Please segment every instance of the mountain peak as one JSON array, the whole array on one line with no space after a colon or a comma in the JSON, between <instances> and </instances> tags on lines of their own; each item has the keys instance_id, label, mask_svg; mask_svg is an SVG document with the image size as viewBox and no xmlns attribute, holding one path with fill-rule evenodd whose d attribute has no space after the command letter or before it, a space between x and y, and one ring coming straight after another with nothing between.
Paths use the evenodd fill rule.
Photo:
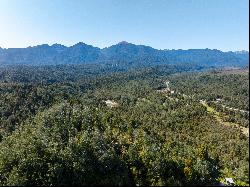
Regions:
<instances>
[{"instance_id":1,"label":"mountain peak","mask_svg":"<svg viewBox=\"0 0 250 187\"><path fill-rule=\"evenodd\" d=\"M132 44L126 41L122 41L117 44Z\"/></svg>"},{"instance_id":2,"label":"mountain peak","mask_svg":"<svg viewBox=\"0 0 250 187\"><path fill-rule=\"evenodd\" d=\"M36 48L46 48L50 46L47 44L40 44L42 45L33 46Z\"/></svg>"},{"instance_id":3,"label":"mountain peak","mask_svg":"<svg viewBox=\"0 0 250 187\"><path fill-rule=\"evenodd\" d=\"M53 47L67 47L61 44L56 43L50 46Z\"/></svg>"},{"instance_id":4,"label":"mountain peak","mask_svg":"<svg viewBox=\"0 0 250 187\"><path fill-rule=\"evenodd\" d=\"M73 48L75 47L80 48L98 48L91 45L88 45L88 44L81 42L79 42L77 43L70 47L74 47Z\"/></svg>"},{"instance_id":5,"label":"mountain peak","mask_svg":"<svg viewBox=\"0 0 250 187\"><path fill-rule=\"evenodd\" d=\"M74 45L72 46L83 46L87 45L87 44L83 42L79 42Z\"/></svg>"}]
</instances>

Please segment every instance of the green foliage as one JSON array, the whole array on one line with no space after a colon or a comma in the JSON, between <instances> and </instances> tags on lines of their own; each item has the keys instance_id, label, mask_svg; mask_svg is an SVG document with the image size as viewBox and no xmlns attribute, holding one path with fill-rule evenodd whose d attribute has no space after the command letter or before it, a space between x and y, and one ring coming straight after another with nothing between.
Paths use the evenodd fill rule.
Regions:
<instances>
[{"instance_id":1,"label":"green foliage","mask_svg":"<svg viewBox=\"0 0 250 187\"><path fill-rule=\"evenodd\" d=\"M216 185L222 179L226 177L233 177L238 185L249 184L249 154L248 149L249 139L241 133L237 128L221 126L199 101L202 96L207 97L203 90L195 92L193 98L185 97L177 93L173 95L156 91L165 79L171 79L175 86L180 84L180 77L169 76L170 72L150 69L144 71L121 73L89 79L82 79L78 77L77 81L71 81L41 84L29 83L1 83L0 92L1 114L0 122L1 126L0 157L0 185L121 185L175 186L192 185ZM224 90L213 90L216 84L221 82L217 76L216 80L209 78L207 86L203 86L209 93L226 95L231 92L226 90L234 89L227 85ZM198 75L182 81L190 80L189 87L179 87L183 93L189 94L189 89L203 84L195 81ZM120 106L111 108L104 104L107 99L115 100ZM246 97L239 94L235 100ZM224 76L222 83L228 81ZM231 76L227 76L229 82L231 80ZM212 72L208 77L214 76ZM199 86L195 89L200 90Z\"/></svg>"}]
</instances>

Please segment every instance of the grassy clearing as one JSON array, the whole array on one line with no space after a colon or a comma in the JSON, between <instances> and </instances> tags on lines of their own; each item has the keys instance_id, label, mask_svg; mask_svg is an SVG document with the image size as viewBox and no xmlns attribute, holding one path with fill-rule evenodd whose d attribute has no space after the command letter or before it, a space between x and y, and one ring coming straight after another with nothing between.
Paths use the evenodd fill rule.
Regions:
<instances>
[{"instance_id":1,"label":"grassy clearing","mask_svg":"<svg viewBox=\"0 0 250 187\"><path fill-rule=\"evenodd\" d=\"M218 112L213 108L209 106L208 106L206 102L201 102L202 105L206 107L208 112L212 114L219 123L224 125L226 126L230 126L230 127L234 126L241 129L242 133L246 135L248 138L249 136L249 128L243 127L236 123L228 122L223 121L221 117L220 118L220 113Z\"/></svg>"}]
</instances>

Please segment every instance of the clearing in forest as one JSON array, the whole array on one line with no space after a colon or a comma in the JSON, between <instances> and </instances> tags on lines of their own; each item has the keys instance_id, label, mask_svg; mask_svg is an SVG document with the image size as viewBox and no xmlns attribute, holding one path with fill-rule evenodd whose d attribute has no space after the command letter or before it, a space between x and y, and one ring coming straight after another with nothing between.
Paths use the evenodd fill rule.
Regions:
<instances>
[{"instance_id":1,"label":"clearing in forest","mask_svg":"<svg viewBox=\"0 0 250 187\"><path fill-rule=\"evenodd\" d=\"M107 106L112 108L113 107L117 107L120 105L118 103L112 100L106 100L105 102Z\"/></svg>"},{"instance_id":2,"label":"clearing in forest","mask_svg":"<svg viewBox=\"0 0 250 187\"><path fill-rule=\"evenodd\" d=\"M221 117L220 118L220 113L218 112L213 108L209 106L208 105L205 101L201 101L200 103L208 109L206 110L210 113L212 113L215 118L219 123L224 125L227 126L234 126L241 129L242 133L248 137L249 137L249 128L243 127L236 123L228 122L223 121Z\"/></svg>"}]
</instances>

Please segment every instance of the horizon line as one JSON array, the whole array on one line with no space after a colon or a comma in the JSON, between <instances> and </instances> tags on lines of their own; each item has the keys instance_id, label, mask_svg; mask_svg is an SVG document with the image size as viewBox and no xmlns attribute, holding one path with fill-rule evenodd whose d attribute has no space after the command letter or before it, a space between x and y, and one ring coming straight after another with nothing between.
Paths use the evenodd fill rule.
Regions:
<instances>
[{"instance_id":1,"label":"horizon line","mask_svg":"<svg viewBox=\"0 0 250 187\"><path fill-rule=\"evenodd\" d=\"M52 44L45 43L34 45L30 45L26 47L7 47L9 48L1 47L0 45L0 49L21 49L37 47L39 46L46 45L50 47L54 45L60 45L68 48L78 44L83 44L87 45L101 49L109 48L109 47L120 44L130 44L138 46L143 46L150 47L157 50L186 50L199 49L203 49L218 50L224 52L240 52L244 51L249 53L249 50L245 49L235 50L225 50L214 48L189 48L183 49L185 48L173 49L161 49L155 48L151 46L142 44L135 44L130 42L124 41L119 42L115 44L101 48L101 47L94 46L90 44L85 43L81 41L78 42L72 45L66 45L58 43L57 42Z\"/></svg>"}]
</instances>

